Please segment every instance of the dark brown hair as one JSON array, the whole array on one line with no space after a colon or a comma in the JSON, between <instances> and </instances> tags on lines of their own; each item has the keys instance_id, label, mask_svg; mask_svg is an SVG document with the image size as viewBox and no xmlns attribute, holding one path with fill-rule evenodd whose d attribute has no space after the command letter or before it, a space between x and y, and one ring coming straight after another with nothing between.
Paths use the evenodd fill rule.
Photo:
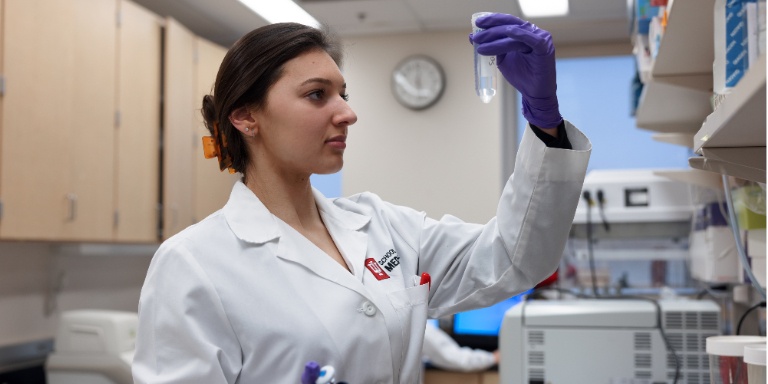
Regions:
<instances>
[{"instance_id":1,"label":"dark brown hair","mask_svg":"<svg viewBox=\"0 0 768 384\"><path fill-rule=\"evenodd\" d=\"M280 79L284 63L302 54L315 49L321 49L328 53L340 68L343 54L337 41L327 30L322 30L296 23L276 23L256 29L241 38L229 49L219 68L212 95L204 95L201 110L207 129L214 135L214 122L218 125L219 137L215 137L217 142L227 144L221 148L223 157L230 156L232 163L230 167L244 175L249 162L249 154L242 135L228 120L231 112L241 107L261 108L265 106L268 89Z\"/></svg>"}]
</instances>

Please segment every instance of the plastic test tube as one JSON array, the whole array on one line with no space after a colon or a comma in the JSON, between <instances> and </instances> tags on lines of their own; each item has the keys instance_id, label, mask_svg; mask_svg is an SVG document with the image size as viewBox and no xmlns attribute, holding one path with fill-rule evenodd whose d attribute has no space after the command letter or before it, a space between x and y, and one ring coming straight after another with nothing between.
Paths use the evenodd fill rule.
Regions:
<instances>
[{"instance_id":1,"label":"plastic test tube","mask_svg":"<svg viewBox=\"0 0 768 384\"><path fill-rule=\"evenodd\" d=\"M497 76L496 61L496 56L484 56L477 53L477 44L474 44L475 83L476 93L484 103L489 103L496 93ZM473 34L483 30L475 25L476 18L491 14L490 12L479 12L473 14L471 20Z\"/></svg>"}]
</instances>

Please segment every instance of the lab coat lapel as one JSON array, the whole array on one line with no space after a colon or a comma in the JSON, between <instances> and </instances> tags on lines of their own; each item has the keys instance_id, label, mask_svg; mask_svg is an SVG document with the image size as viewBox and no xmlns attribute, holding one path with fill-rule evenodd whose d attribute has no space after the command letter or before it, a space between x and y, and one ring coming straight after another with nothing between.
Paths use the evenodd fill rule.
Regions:
<instances>
[{"instance_id":1,"label":"lab coat lapel","mask_svg":"<svg viewBox=\"0 0 768 384\"><path fill-rule=\"evenodd\" d=\"M305 237L286 224L281 222L279 225L282 231L282 236L280 237L277 252L277 257L301 266L311 273L352 290L370 299L369 295L360 281L353 275Z\"/></svg>"},{"instance_id":2,"label":"lab coat lapel","mask_svg":"<svg viewBox=\"0 0 768 384\"><path fill-rule=\"evenodd\" d=\"M368 249L368 234L361 229L370 221L370 216L363 214L345 210L338 207L330 200L324 197L316 188L314 191L316 203L320 212L325 225L333 239L358 281L362 282L364 270L364 265Z\"/></svg>"},{"instance_id":3,"label":"lab coat lapel","mask_svg":"<svg viewBox=\"0 0 768 384\"><path fill-rule=\"evenodd\" d=\"M228 202L223 209L223 213L234 234L243 241L254 244L262 244L278 238L277 257L301 265L312 273L353 290L368 298L368 295L362 283L363 268L367 245L367 235L359 231L371 218L361 214L346 211L334 205L317 190L313 190L318 208L334 241L350 267L353 273L346 270L305 237L271 213L255 195L239 180L234 186Z\"/></svg>"},{"instance_id":4,"label":"lab coat lapel","mask_svg":"<svg viewBox=\"0 0 768 384\"><path fill-rule=\"evenodd\" d=\"M359 230L371 220L368 216L344 210L336 206L317 190L313 189L317 206L326 227L339 250L352 271L351 273L345 269L302 235L289 226L278 219L283 235L279 243L277 257L300 264L321 277L357 292L366 297L370 297L362 283L364 263L368 245L368 235Z\"/></svg>"}]
</instances>

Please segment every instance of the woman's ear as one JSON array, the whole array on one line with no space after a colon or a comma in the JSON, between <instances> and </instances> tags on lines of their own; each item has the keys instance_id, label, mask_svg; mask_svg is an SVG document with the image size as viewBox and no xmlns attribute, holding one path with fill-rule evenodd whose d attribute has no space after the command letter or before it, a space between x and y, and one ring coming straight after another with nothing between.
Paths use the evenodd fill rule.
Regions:
<instances>
[{"instance_id":1,"label":"woman's ear","mask_svg":"<svg viewBox=\"0 0 768 384\"><path fill-rule=\"evenodd\" d=\"M255 133L257 124L255 119L252 113L247 107L243 106L232 111L229 116L230 121L234 127L244 134L248 136L253 136Z\"/></svg>"}]
</instances>

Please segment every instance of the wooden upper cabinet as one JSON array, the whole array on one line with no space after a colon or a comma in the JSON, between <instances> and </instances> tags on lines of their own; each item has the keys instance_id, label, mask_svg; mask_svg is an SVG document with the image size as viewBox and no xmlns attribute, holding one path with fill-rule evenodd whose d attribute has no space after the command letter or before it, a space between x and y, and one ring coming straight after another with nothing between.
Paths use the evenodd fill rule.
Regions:
<instances>
[{"instance_id":1,"label":"wooden upper cabinet","mask_svg":"<svg viewBox=\"0 0 768 384\"><path fill-rule=\"evenodd\" d=\"M116 0L5 0L3 27L3 74L6 86L2 99L2 113L0 151L0 198L3 206L0 222L0 238L11 239L103 241L111 239L113 220L114 117L116 72Z\"/></svg>"},{"instance_id":2,"label":"wooden upper cabinet","mask_svg":"<svg viewBox=\"0 0 768 384\"><path fill-rule=\"evenodd\" d=\"M73 37L72 65L70 79L73 91L69 101L72 111L71 130L67 142L71 152L72 160L68 190L76 197L74 219L65 224L65 239L96 241L110 241L113 237L114 179L115 155L114 149L115 131L116 79L117 58L116 51L116 17L118 0L67 0L72 9Z\"/></svg>"},{"instance_id":3,"label":"wooden upper cabinet","mask_svg":"<svg viewBox=\"0 0 768 384\"><path fill-rule=\"evenodd\" d=\"M114 147L116 154L115 199L115 240L121 242L154 242L158 240L160 163L161 86L162 48L161 43L164 20L155 14L130 1L122 0L120 4L118 34L118 94L117 99L118 125Z\"/></svg>"},{"instance_id":4,"label":"wooden upper cabinet","mask_svg":"<svg viewBox=\"0 0 768 384\"><path fill-rule=\"evenodd\" d=\"M196 146L194 141L200 139L197 135L197 114L199 114L199 102L195 92L194 80L195 76L194 60L196 36L172 18L167 18L165 30L164 63L164 72L163 155L162 177L163 237L167 238L194 223L193 212L193 150Z\"/></svg>"},{"instance_id":5,"label":"wooden upper cabinet","mask_svg":"<svg viewBox=\"0 0 768 384\"><path fill-rule=\"evenodd\" d=\"M194 151L195 176L194 191L194 217L195 221L201 220L225 205L229 197L234 182L240 178L241 174L231 174L226 170L220 171L217 159L204 159L201 143L201 137L211 135L205 126L201 113L196 113L196 120L197 126L196 135L198 139ZM218 70L227 50L219 45L198 37L196 41L196 91L195 110L199 111L202 107L202 100L204 95L213 94L213 88Z\"/></svg>"},{"instance_id":6,"label":"wooden upper cabinet","mask_svg":"<svg viewBox=\"0 0 768 384\"><path fill-rule=\"evenodd\" d=\"M204 218L225 204L229 196L231 188L238 176L219 171L217 160L204 158L201 144L203 136L211 135L204 125L201 113L203 95L212 93L219 66L226 52L224 48L194 35L175 20L168 18L165 30L163 148L163 238L168 238L188 226Z\"/></svg>"},{"instance_id":7,"label":"wooden upper cabinet","mask_svg":"<svg viewBox=\"0 0 768 384\"><path fill-rule=\"evenodd\" d=\"M200 113L202 96L211 91L219 65L226 51L221 47L199 38L173 19L164 19L127 0L0 0L0 66L5 86L0 98L0 240L74 241L87 242L154 242L172 235L224 205L236 176L219 172L214 160L204 160L200 143L205 131Z\"/></svg>"}]
</instances>

